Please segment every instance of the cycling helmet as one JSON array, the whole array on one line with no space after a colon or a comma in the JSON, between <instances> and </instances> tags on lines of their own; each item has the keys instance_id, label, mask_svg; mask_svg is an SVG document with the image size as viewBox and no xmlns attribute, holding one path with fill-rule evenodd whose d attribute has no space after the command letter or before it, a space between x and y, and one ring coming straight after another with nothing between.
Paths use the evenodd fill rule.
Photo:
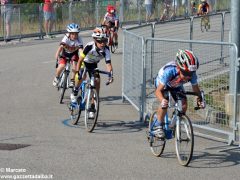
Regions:
<instances>
[{"instance_id":1,"label":"cycling helmet","mask_svg":"<svg viewBox=\"0 0 240 180\"><path fill-rule=\"evenodd\" d=\"M103 40L108 38L106 33L105 32L104 28L102 27L96 27L93 31L92 37L97 40Z\"/></svg>"},{"instance_id":2,"label":"cycling helmet","mask_svg":"<svg viewBox=\"0 0 240 180\"><path fill-rule=\"evenodd\" d=\"M70 33L77 33L75 32L79 33L80 32L80 28L78 24L72 23L68 25L67 24L67 29L66 30Z\"/></svg>"},{"instance_id":3,"label":"cycling helmet","mask_svg":"<svg viewBox=\"0 0 240 180\"><path fill-rule=\"evenodd\" d=\"M192 51L188 50L181 50L179 49L176 55L176 62L181 71L187 73L195 72L198 69L199 65L198 58L194 55Z\"/></svg>"},{"instance_id":4,"label":"cycling helmet","mask_svg":"<svg viewBox=\"0 0 240 180\"><path fill-rule=\"evenodd\" d=\"M112 5L108 5L107 8L107 12L111 14L115 13L116 11L115 7Z\"/></svg>"}]
</instances>

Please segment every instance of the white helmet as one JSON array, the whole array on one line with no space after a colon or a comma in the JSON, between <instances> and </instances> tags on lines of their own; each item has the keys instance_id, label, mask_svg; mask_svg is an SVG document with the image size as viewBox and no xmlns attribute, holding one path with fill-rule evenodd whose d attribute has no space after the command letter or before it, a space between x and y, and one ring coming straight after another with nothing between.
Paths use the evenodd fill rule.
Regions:
<instances>
[{"instance_id":1,"label":"white helmet","mask_svg":"<svg viewBox=\"0 0 240 180\"><path fill-rule=\"evenodd\" d=\"M93 31L92 37L98 40L108 39L106 38L108 38L106 33L105 32L104 28L102 27L96 27Z\"/></svg>"},{"instance_id":2,"label":"white helmet","mask_svg":"<svg viewBox=\"0 0 240 180\"><path fill-rule=\"evenodd\" d=\"M70 33L79 33L80 32L80 28L78 24L72 23L68 25L66 30Z\"/></svg>"}]
</instances>

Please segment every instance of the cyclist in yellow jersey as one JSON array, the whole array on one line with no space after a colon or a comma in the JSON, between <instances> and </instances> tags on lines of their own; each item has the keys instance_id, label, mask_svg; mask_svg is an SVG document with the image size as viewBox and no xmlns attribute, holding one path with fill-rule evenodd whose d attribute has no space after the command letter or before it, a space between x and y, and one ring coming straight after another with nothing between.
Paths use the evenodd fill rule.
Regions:
<instances>
[{"instance_id":1,"label":"cyclist in yellow jersey","mask_svg":"<svg viewBox=\"0 0 240 180\"><path fill-rule=\"evenodd\" d=\"M93 70L98 67L97 66L101 59L105 59L106 66L110 76L108 82L112 83L113 81L113 70L111 62L111 56L110 51L108 45L107 47L108 38L103 27L96 27L93 32L92 36L94 40L86 44L86 45L81 53L78 61L77 68L79 79L78 83L76 83L72 93L70 97L72 103L75 103L77 99L78 89L82 81L82 75L80 69L80 67L84 64L87 70ZM98 93L99 93L100 87L100 77L99 74L96 83L96 88Z\"/></svg>"}]
</instances>

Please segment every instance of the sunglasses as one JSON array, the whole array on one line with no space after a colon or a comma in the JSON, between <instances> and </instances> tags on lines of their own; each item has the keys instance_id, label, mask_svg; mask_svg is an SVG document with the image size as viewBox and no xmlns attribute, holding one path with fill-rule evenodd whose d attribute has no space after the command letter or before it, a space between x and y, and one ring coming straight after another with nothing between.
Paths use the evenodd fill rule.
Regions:
<instances>
[{"instance_id":1,"label":"sunglasses","mask_svg":"<svg viewBox=\"0 0 240 180\"><path fill-rule=\"evenodd\" d=\"M189 72L183 71L181 70L182 75L186 77L192 77L192 76L194 73L194 71L187 71Z\"/></svg>"},{"instance_id":2,"label":"sunglasses","mask_svg":"<svg viewBox=\"0 0 240 180\"><path fill-rule=\"evenodd\" d=\"M97 43L102 44L102 43L106 44L108 41L108 39L103 39L105 40L96 40Z\"/></svg>"}]
</instances>

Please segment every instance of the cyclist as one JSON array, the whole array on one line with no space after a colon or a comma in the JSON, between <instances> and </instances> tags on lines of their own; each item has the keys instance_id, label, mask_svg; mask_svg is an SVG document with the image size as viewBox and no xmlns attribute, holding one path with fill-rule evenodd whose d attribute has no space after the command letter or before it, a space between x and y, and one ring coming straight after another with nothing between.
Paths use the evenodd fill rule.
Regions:
<instances>
[{"instance_id":1,"label":"cyclist","mask_svg":"<svg viewBox=\"0 0 240 180\"><path fill-rule=\"evenodd\" d=\"M169 20L169 18L172 19L176 18L175 17L175 13L173 8L173 11L170 17L169 17L171 9L172 4L171 6L172 1L170 0L164 0L163 4L164 2L164 8L162 16L160 17L160 21L162 21Z\"/></svg>"},{"instance_id":2,"label":"cyclist","mask_svg":"<svg viewBox=\"0 0 240 180\"><path fill-rule=\"evenodd\" d=\"M209 13L210 6L209 5L206 0L201 0L201 1L198 8L198 15L205 15Z\"/></svg>"},{"instance_id":3,"label":"cyclist","mask_svg":"<svg viewBox=\"0 0 240 180\"><path fill-rule=\"evenodd\" d=\"M191 15L195 15L197 11L196 4L195 0L192 0L191 3L190 7L191 5Z\"/></svg>"},{"instance_id":4,"label":"cyclist","mask_svg":"<svg viewBox=\"0 0 240 180\"><path fill-rule=\"evenodd\" d=\"M210 6L207 2L206 0L201 0L201 3L199 4L198 11L198 15L200 15L204 16L205 19L206 17L207 26L208 24L208 29L210 29L210 23L209 16L205 16L209 14Z\"/></svg>"},{"instance_id":5,"label":"cyclist","mask_svg":"<svg viewBox=\"0 0 240 180\"><path fill-rule=\"evenodd\" d=\"M197 101L197 105L201 108L205 108L205 101L201 98L201 94L200 89L197 82L197 78L196 71L199 67L199 63L197 57L189 50L178 50L176 56L176 60L168 63L160 69L157 76L155 80L155 88L156 86L155 94L157 98L161 104L158 109L157 116L158 120L155 126L154 134L160 138L164 138L165 136L163 129L164 119L165 114L166 116L168 105L168 95L167 90L171 90L172 97L176 100L176 94L174 94L174 91L184 91L183 84L189 82L191 83L193 91L199 94ZM186 95L182 95L181 99L182 101L183 111L186 112L187 110L187 99Z\"/></svg>"},{"instance_id":6,"label":"cyclist","mask_svg":"<svg viewBox=\"0 0 240 180\"><path fill-rule=\"evenodd\" d=\"M71 58L72 66L72 72L70 84L70 88L74 86L74 79L76 72L76 66L79 58L78 51L80 51L81 52L83 48L83 43L81 37L77 34L80 32L80 28L78 24L72 23L68 25L67 24L67 29L66 29L68 33L65 35L60 43L60 45L56 52L55 57L57 60L57 64L56 75L53 81L53 86L58 86L59 80L60 75L64 68L66 64L66 57L67 57Z\"/></svg>"},{"instance_id":7,"label":"cyclist","mask_svg":"<svg viewBox=\"0 0 240 180\"><path fill-rule=\"evenodd\" d=\"M71 99L71 103L76 103L77 99L78 92L78 88L82 82L82 78L83 74L79 72L79 71L82 64L83 62L86 68L86 69L90 71L95 69L100 61L100 60L104 58L106 64L107 70L109 73L109 78L108 82L111 83L113 82L113 70L111 62L111 57L109 47L107 46L108 38L103 27L96 27L93 31L92 36L94 40L86 44L86 45L83 50L80 54L80 57L78 61L77 68L79 80L74 87L70 97ZM96 89L99 94L100 86L100 76L98 73L96 81ZM95 108L93 103L90 109L89 118L94 118L94 112ZM91 75L90 73L89 76Z\"/></svg>"},{"instance_id":8,"label":"cyclist","mask_svg":"<svg viewBox=\"0 0 240 180\"><path fill-rule=\"evenodd\" d=\"M115 37L115 44L117 47L118 43L118 34L117 34L119 26L119 20L117 15L116 14L116 8L114 6L110 5L108 5L107 8L107 12L104 17L102 24L102 25L106 25L106 30L108 33L110 29L113 28L114 33Z\"/></svg>"}]
</instances>

